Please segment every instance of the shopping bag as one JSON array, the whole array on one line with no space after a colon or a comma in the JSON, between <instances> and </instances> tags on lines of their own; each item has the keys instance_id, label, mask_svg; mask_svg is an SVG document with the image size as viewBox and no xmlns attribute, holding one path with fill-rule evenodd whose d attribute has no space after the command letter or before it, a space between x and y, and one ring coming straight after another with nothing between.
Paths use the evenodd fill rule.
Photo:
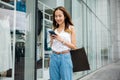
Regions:
<instances>
[{"instance_id":1,"label":"shopping bag","mask_svg":"<svg viewBox=\"0 0 120 80\"><path fill-rule=\"evenodd\" d=\"M85 48L83 47L81 48L79 48L74 50L70 50L72 63L73 63L73 72L77 72L81 71L90 70L90 68L88 58L86 54Z\"/></svg>"}]
</instances>

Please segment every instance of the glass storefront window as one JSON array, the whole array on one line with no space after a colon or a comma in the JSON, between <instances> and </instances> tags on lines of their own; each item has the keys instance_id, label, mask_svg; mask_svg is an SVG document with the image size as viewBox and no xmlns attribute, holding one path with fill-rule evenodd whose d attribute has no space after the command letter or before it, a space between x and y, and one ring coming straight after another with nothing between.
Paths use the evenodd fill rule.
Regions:
<instances>
[{"instance_id":1,"label":"glass storefront window","mask_svg":"<svg viewBox=\"0 0 120 80\"><path fill-rule=\"evenodd\" d=\"M1 35L0 33L2 39L0 40L1 44L4 44L5 46L1 46L0 48L1 50L0 51L4 51L5 52L0 52L1 57L2 57L0 61L0 65L3 65L1 66L0 67L0 73L1 75L0 80L36 80L36 69L35 71L36 65L36 50L36 29L36 0L28 0L30 1L24 0L0 0L0 29L2 33ZM5 53L3 56L2 53ZM1 26L5 25L4 26L4 27ZM3 49L1 48L3 47ZM6 60L3 60L4 59Z\"/></svg>"},{"instance_id":2,"label":"glass storefront window","mask_svg":"<svg viewBox=\"0 0 120 80\"><path fill-rule=\"evenodd\" d=\"M108 6L106 0L105 2L101 0L102 1L96 0L91 0L93 1L85 0L76 0L78 1L73 1L72 8L72 18L75 23L75 28L78 30L82 29L81 30L83 31L77 31L76 30L77 34L81 34L80 35L76 35L81 39L76 39L79 41L77 41L79 46L84 46L87 53L87 54L89 61L91 70L82 72L82 76L80 73L75 73L74 77L79 75L79 77L81 77L88 74L89 73L94 71L103 66L109 62L109 58L107 58L111 55L109 55L110 51L109 52L110 47L109 49L110 43L110 36L109 36L110 34L107 21L107 14L108 16L107 7ZM102 9L102 8L104 6L106 8L104 9ZM102 7L100 4L102 4L103 5ZM104 12L103 14L100 12Z\"/></svg>"},{"instance_id":3,"label":"glass storefront window","mask_svg":"<svg viewBox=\"0 0 120 80\"><path fill-rule=\"evenodd\" d=\"M1 46L0 47L0 76L1 74L0 78L1 80L8 79L14 80L14 75L15 67L14 62L15 64L15 44L16 40L15 42L16 39L15 34L16 36L15 32L16 34L15 30L16 28L15 24L16 26L16 8L14 4L11 4L9 0L8 1L6 0L1 0L0 3L0 38L1 36L0 42ZM12 2L15 3L15 1Z\"/></svg>"}]
</instances>

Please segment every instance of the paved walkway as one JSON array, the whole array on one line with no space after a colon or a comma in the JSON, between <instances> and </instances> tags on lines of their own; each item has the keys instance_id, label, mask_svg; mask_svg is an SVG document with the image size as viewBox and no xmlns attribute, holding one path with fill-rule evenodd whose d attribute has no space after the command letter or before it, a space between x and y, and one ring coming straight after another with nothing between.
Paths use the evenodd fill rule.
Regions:
<instances>
[{"instance_id":1,"label":"paved walkway","mask_svg":"<svg viewBox=\"0 0 120 80\"><path fill-rule=\"evenodd\" d=\"M120 80L120 60L116 62L108 65L96 71L81 79L79 80Z\"/></svg>"}]
</instances>

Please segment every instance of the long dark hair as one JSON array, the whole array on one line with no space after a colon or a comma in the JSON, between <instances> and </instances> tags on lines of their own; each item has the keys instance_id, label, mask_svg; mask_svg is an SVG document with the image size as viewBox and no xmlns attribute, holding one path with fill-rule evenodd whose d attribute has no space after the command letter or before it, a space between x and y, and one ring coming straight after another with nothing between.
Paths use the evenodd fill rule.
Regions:
<instances>
[{"instance_id":1,"label":"long dark hair","mask_svg":"<svg viewBox=\"0 0 120 80\"><path fill-rule=\"evenodd\" d=\"M62 11L65 18L64 22L65 20L65 31L68 31L69 33L69 25L70 25L74 26L73 25L71 18L69 14L63 6L60 6L56 8L55 9L53 13L53 28L55 29L59 27L59 23L58 25L57 22L55 20L55 14L56 10L61 10Z\"/></svg>"}]
</instances>

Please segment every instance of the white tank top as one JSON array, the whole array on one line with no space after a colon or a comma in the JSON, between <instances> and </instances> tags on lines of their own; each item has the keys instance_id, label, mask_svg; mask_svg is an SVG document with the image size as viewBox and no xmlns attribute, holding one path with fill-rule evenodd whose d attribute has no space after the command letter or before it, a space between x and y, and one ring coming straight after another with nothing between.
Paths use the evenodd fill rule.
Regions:
<instances>
[{"instance_id":1,"label":"white tank top","mask_svg":"<svg viewBox=\"0 0 120 80\"><path fill-rule=\"evenodd\" d=\"M63 44L59 41L55 39L53 41L52 47L51 47L53 51L55 51L59 52L64 51L70 49L69 47ZM55 29L55 33L56 33L66 42L72 43L71 42L71 34L67 32L66 33L63 29L60 33L56 30L58 29Z\"/></svg>"}]
</instances>

